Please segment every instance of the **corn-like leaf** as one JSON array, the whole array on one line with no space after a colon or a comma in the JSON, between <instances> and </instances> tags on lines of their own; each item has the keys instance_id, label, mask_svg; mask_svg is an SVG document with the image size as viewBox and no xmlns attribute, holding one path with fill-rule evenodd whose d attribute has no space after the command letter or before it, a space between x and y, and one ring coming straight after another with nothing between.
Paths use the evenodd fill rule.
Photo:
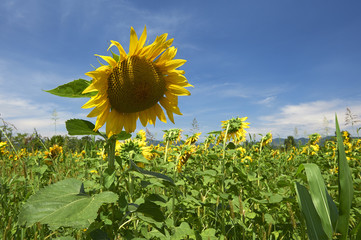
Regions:
<instances>
[{"instance_id":1,"label":"corn-like leaf","mask_svg":"<svg viewBox=\"0 0 361 240\"><path fill-rule=\"evenodd\" d=\"M310 195L306 187L305 187L297 182L296 181L295 186L297 194L297 198L299 205L304 217L305 217L307 228L307 232L309 239L320 240L326 240L329 238L323 230L321 220L316 210Z\"/></svg>"},{"instance_id":2,"label":"corn-like leaf","mask_svg":"<svg viewBox=\"0 0 361 240\"><path fill-rule=\"evenodd\" d=\"M305 169L308 181L310 188L310 193L312 201L319 216L321 220L322 226L329 239L332 239L333 230L330 210L329 205L329 200L327 196L328 195L326 187L319 168L316 164L303 164Z\"/></svg>"},{"instance_id":3,"label":"corn-like leaf","mask_svg":"<svg viewBox=\"0 0 361 240\"><path fill-rule=\"evenodd\" d=\"M339 170L338 168L339 175L338 173L339 195L339 215L336 229L341 235L341 239L346 239L348 230L350 211L351 206L353 197L353 184L351 174L346 157L343 141L338 122L336 115L336 130L337 138L338 160L338 164Z\"/></svg>"}]
</instances>

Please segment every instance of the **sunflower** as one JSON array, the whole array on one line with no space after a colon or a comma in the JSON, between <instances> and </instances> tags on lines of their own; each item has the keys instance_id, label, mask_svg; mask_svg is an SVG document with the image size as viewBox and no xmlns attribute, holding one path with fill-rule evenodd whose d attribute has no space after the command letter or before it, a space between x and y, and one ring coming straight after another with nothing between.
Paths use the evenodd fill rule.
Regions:
<instances>
[{"instance_id":1,"label":"sunflower","mask_svg":"<svg viewBox=\"0 0 361 240\"><path fill-rule=\"evenodd\" d=\"M227 128L228 124L229 125L227 135L228 135L227 138L233 138L233 140L237 143L242 142L246 140L246 132L245 128L249 128L249 124L248 122L244 122L246 121L248 117L244 117L242 118L236 117L238 118L233 118L225 121L221 121L222 123L222 128L225 130L221 132L222 141L224 138L225 132Z\"/></svg>"},{"instance_id":2,"label":"sunflower","mask_svg":"<svg viewBox=\"0 0 361 240\"><path fill-rule=\"evenodd\" d=\"M185 144L186 145L190 145L198 141L199 137L201 134L202 133L196 133L186 139Z\"/></svg>"},{"instance_id":3,"label":"sunflower","mask_svg":"<svg viewBox=\"0 0 361 240\"><path fill-rule=\"evenodd\" d=\"M136 139L128 139L122 142L117 141L116 144L116 155L120 156L121 159L125 160L129 159L131 152L134 152L136 154L141 154L145 158L148 160L151 160L153 155L152 156L151 150L152 150L150 146L147 146L147 143L139 139L135 138ZM140 162L136 162L139 167L144 167L144 164Z\"/></svg>"},{"instance_id":4,"label":"sunflower","mask_svg":"<svg viewBox=\"0 0 361 240\"><path fill-rule=\"evenodd\" d=\"M145 28L139 39L134 29L131 27L130 35L129 54L126 53L120 43L112 40L108 50L115 45L119 51L119 55L112 52L112 57L96 55L108 63L110 65L102 65L94 71L91 71L85 74L92 78L92 82L82 93L97 92L82 108L91 108L95 107L88 115L88 117L97 117L94 131L96 131L106 123L106 133L108 137L118 133L124 128L126 132L130 133L135 131L138 117L143 126L149 124L155 124L157 118L163 122L167 121L161 105L166 112L170 121L174 123L173 113L182 115L178 107L178 96L187 95L191 93L184 87L193 87L188 82L184 75L185 71L177 69L187 61L182 59L174 59L177 52L176 48L172 46L173 39L167 40L167 33L157 37L153 43L149 45L145 45L147 34Z\"/></svg>"}]
</instances>

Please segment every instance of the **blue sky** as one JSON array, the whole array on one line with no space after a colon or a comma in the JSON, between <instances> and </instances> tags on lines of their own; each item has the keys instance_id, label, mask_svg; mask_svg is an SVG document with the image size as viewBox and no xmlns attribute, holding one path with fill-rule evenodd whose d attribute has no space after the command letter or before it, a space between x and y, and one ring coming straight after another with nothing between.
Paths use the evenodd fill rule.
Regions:
<instances>
[{"instance_id":1,"label":"blue sky","mask_svg":"<svg viewBox=\"0 0 361 240\"><path fill-rule=\"evenodd\" d=\"M176 124L157 122L156 126L148 125L148 129L158 138L162 137L162 129L181 128L188 134L194 117L198 121L200 130L204 133L220 129L221 121L236 117L248 116L250 134L264 134L271 131L275 137L293 135L297 127L297 138L314 133L325 134L325 127L330 127L330 133L334 132L334 114L338 114L342 129L353 129L344 125L345 113L348 106L355 115L361 115L361 13L361 2L356 0L342 1L297 1L293 0L221 1L181 1L61 0L57 1L39 0L1 0L0 5L0 117L16 126L18 131L32 133L35 127L42 136L51 136L55 132L52 114L55 109L58 114L57 134L66 134L64 121L71 118L81 118L95 122L94 118L86 118L90 110L80 108L88 99L73 99L57 97L43 91L79 78L89 79L84 73L93 70L90 65L99 66L94 54L106 55L110 40L115 40L121 43L127 51L131 25L139 35L146 24L149 43L158 35L168 33L178 51L176 58L186 59L187 63L182 67L188 80L195 87L190 89L192 96L179 98L179 106L184 116L175 116ZM138 130L143 128L138 121Z\"/></svg>"}]
</instances>

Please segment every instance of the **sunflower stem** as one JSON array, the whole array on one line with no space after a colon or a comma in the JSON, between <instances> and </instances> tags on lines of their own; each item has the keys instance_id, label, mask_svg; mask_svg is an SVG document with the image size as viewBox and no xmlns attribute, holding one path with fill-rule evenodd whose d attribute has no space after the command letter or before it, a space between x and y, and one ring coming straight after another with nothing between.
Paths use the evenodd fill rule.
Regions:
<instances>
[{"instance_id":1,"label":"sunflower stem","mask_svg":"<svg viewBox=\"0 0 361 240\"><path fill-rule=\"evenodd\" d=\"M169 144L169 143L168 139L166 142L166 146L164 158L164 162L167 163L167 156Z\"/></svg>"},{"instance_id":2,"label":"sunflower stem","mask_svg":"<svg viewBox=\"0 0 361 240\"><path fill-rule=\"evenodd\" d=\"M116 138L112 136L112 137L108 139L108 145L109 143L108 150L108 168L112 170L116 169L115 168L115 152L116 142Z\"/></svg>"},{"instance_id":3,"label":"sunflower stem","mask_svg":"<svg viewBox=\"0 0 361 240\"><path fill-rule=\"evenodd\" d=\"M227 139L228 132L230 124L228 122L227 127L225 132L225 136L223 142L223 147L222 164L222 182L221 189L222 193L225 193L225 179L226 175L225 170L225 151ZM221 228L223 236L227 235L226 234L225 229L225 213L226 209L225 206L225 202L223 198L222 199L222 215Z\"/></svg>"},{"instance_id":4,"label":"sunflower stem","mask_svg":"<svg viewBox=\"0 0 361 240\"><path fill-rule=\"evenodd\" d=\"M175 186L173 186L172 196L173 194L172 201L172 206L173 222L174 226L176 226L176 203L175 205L176 191ZM176 165L174 169L173 178L174 182L176 182L177 173L177 169L178 161L180 161L179 159L181 154L180 154L177 156Z\"/></svg>"}]
</instances>

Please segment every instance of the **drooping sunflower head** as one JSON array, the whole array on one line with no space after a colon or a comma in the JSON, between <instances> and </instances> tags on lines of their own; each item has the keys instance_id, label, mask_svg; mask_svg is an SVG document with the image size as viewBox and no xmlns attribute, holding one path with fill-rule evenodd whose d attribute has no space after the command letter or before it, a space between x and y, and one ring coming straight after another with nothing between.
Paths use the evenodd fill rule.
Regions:
<instances>
[{"instance_id":1,"label":"drooping sunflower head","mask_svg":"<svg viewBox=\"0 0 361 240\"><path fill-rule=\"evenodd\" d=\"M136 139L128 139L123 142L116 141L116 155L120 156L121 158L128 159L132 151L136 154L142 154L145 158L149 160L152 155L151 152L151 147L147 146L147 143L135 138Z\"/></svg>"},{"instance_id":2,"label":"drooping sunflower head","mask_svg":"<svg viewBox=\"0 0 361 240\"><path fill-rule=\"evenodd\" d=\"M236 117L238 118L233 118L225 121L221 121L222 123L222 127L224 131L220 134L222 135L223 134L224 135L227 128L228 126L227 139L229 138L233 138L233 140L237 143L242 142L246 140L246 132L245 128L249 128L249 124L248 122L244 122L246 121L248 117L244 117L242 118Z\"/></svg>"},{"instance_id":3,"label":"drooping sunflower head","mask_svg":"<svg viewBox=\"0 0 361 240\"><path fill-rule=\"evenodd\" d=\"M309 141L308 141L310 145L314 145L318 143L320 141L321 137L321 135L317 133L315 133L310 135L309 136Z\"/></svg>"},{"instance_id":4,"label":"drooping sunflower head","mask_svg":"<svg viewBox=\"0 0 361 240\"><path fill-rule=\"evenodd\" d=\"M190 145L198 141L200 134L201 136L201 131L200 133L196 133L187 138L185 142L185 145Z\"/></svg>"},{"instance_id":5,"label":"drooping sunflower head","mask_svg":"<svg viewBox=\"0 0 361 240\"><path fill-rule=\"evenodd\" d=\"M146 132L145 131L141 129L138 133L137 133L135 138L140 140L144 142L146 141Z\"/></svg>"},{"instance_id":6,"label":"drooping sunflower head","mask_svg":"<svg viewBox=\"0 0 361 240\"><path fill-rule=\"evenodd\" d=\"M157 37L153 43L149 45L145 45L147 34L145 28L139 39L133 28L131 28L129 50L128 55L124 50L121 44L112 40L109 49L115 45L119 51L119 55L112 52L112 57L96 55L108 63L110 65L102 65L94 71L85 74L92 78L92 82L82 93L97 92L82 108L91 108L95 107L88 115L88 117L97 117L94 132L106 123L106 132L108 137L121 132L123 128L130 133L136 129L136 123L139 118L143 126L149 124L155 124L157 117L161 122L166 122L166 118L164 114L163 109L165 110L170 120L174 123L174 114L182 115L178 107L178 96L187 95L191 93L184 87L193 87L188 82L184 75L184 71L177 69L184 64L187 60L179 59L174 59L178 49L171 46L174 39L167 40L167 33Z\"/></svg>"},{"instance_id":7,"label":"drooping sunflower head","mask_svg":"<svg viewBox=\"0 0 361 240\"><path fill-rule=\"evenodd\" d=\"M272 133L267 133L266 135L262 137L261 142L262 142L262 146L265 146L271 143L272 141Z\"/></svg>"},{"instance_id":8,"label":"drooping sunflower head","mask_svg":"<svg viewBox=\"0 0 361 240\"><path fill-rule=\"evenodd\" d=\"M177 143L181 138L181 134L182 130L177 128L173 128L175 129L163 130L165 133L163 136L163 138L166 142L170 142L173 143L173 142Z\"/></svg>"}]
</instances>

